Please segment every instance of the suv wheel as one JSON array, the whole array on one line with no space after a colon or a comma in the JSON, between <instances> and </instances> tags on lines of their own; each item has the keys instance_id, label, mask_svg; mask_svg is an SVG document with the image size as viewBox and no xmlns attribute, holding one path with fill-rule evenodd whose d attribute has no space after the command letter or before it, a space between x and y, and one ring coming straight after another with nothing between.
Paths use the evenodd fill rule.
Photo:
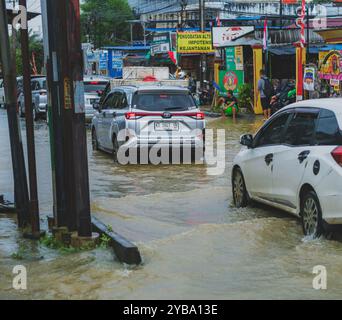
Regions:
<instances>
[{"instance_id":1,"label":"suv wheel","mask_svg":"<svg viewBox=\"0 0 342 320\"><path fill-rule=\"evenodd\" d=\"M314 191L308 191L304 196L302 200L301 207L301 215L302 221L303 231L306 236L311 236L315 238L320 237L323 233L323 229L322 212L318 198Z\"/></svg>"},{"instance_id":2,"label":"suv wheel","mask_svg":"<svg viewBox=\"0 0 342 320\"><path fill-rule=\"evenodd\" d=\"M20 117L23 118L25 117L25 113L23 112L21 104L19 103L18 107L19 111Z\"/></svg>"},{"instance_id":3,"label":"suv wheel","mask_svg":"<svg viewBox=\"0 0 342 320\"><path fill-rule=\"evenodd\" d=\"M92 131L92 145L93 151L98 151L99 149L97 137L96 131L94 128Z\"/></svg>"},{"instance_id":4,"label":"suv wheel","mask_svg":"<svg viewBox=\"0 0 342 320\"><path fill-rule=\"evenodd\" d=\"M39 115L36 110L35 105L32 106L33 112L33 117L34 121L38 121L39 119Z\"/></svg>"},{"instance_id":5,"label":"suv wheel","mask_svg":"<svg viewBox=\"0 0 342 320\"><path fill-rule=\"evenodd\" d=\"M112 152L114 163L118 163L118 158L119 144L116 136L113 136L113 154Z\"/></svg>"},{"instance_id":6,"label":"suv wheel","mask_svg":"<svg viewBox=\"0 0 342 320\"><path fill-rule=\"evenodd\" d=\"M232 184L233 193L234 205L238 208L246 207L248 204L248 194L242 172L240 168L236 168L233 173Z\"/></svg>"}]
</instances>

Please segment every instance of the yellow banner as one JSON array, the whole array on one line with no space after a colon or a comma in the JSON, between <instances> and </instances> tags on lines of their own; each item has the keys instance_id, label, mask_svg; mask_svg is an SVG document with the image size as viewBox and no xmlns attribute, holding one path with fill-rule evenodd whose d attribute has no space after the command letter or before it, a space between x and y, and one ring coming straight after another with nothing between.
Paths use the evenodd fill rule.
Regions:
<instances>
[{"instance_id":1,"label":"yellow banner","mask_svg":"<svg viewBox=\"0 0 342 320\"><path fill-rule=\"evenodd\" d=\"M179 32L177 35L177 53L210 53L214 52L212 45L212 37L210 32Z\"/></svg>"}]
</instances>

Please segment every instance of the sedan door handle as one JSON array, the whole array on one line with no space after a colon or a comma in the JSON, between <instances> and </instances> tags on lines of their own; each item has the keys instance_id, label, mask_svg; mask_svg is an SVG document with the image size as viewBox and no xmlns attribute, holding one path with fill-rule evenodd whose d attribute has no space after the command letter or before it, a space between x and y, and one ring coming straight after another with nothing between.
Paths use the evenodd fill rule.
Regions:
<instances>
[{"instance_id":1,"label":"sedan door handle","mask_svg":"<svg viewBox=\"0 0 342 320\"><path fill-rule=\"evenodd\" d=\"M266 154L265 161L268 167L270 165L273 160L274 155L272 154L268 154L267 156Z\"/></svg>"},{"instance_id":2,"label":"sedan door handle","mask_svg":"<svg viewBox=\"0 0 342 320\"><path fill-rule=\"evenodd\" d=\"M307 159L310 153L310 152L311 151L307 150L302 152L298 155L298 159L300 163L303 163L305 159L306 160Z\"/></svg>"}]
</instances>

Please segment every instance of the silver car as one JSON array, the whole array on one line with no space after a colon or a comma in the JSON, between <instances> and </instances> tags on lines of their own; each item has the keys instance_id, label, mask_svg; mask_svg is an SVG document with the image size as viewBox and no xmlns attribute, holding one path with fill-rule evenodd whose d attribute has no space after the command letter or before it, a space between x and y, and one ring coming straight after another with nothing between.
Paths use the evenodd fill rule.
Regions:
<instances>
[{"instance_id":1,"label":"silver car","mask_svg":"<svg viewBox=\"0 0 342 320\"><path fill-rule=\"evenodd\" d=\"M33 106L32 104L34 120L37 120L41 118L46 118L47 108L47 91L46 76L31 76L31 84L32 100ZM21 118L25 116L25 107L24 94L22 89L20 92L18 99L18 105Z\"/></svg>"},{"instance_id":2,"label":"silver car","mask_svg":"<svg viewBox=\"0 0 342 320\"><path fill-rule=\"evenodd\" d=\"M89 76L84 78L84 82L85 104L85 113L86 121L90 123L95 113L95 111L93 107L93 105L98 103L103 92L108 84L110 80L109 78L98 76Z\"/></svg>"},{"instance_id":3,"label":"silver car","mask_svg":"<svg viewBox=\"0 0 342 320\"><path fill-rule=\"evenodd\" d=\"M97 111L92 121L92 141L94 150L100 149L113 155L115 162L123 163L119 157L121 155L125 164L132 161L125 162L127 153L131 150L137 149L138 154L142 149L150 150L157 146L160 150L167 149L173 153L180 149L181 154L185 150L190 150L193 159L193 151L204 150L205 130L205 124L204 113L199 110L191 94L187 88L159 86L147 86L136 86L119 87L111 90L97 107Z\"/></svg>"}]
</instances>

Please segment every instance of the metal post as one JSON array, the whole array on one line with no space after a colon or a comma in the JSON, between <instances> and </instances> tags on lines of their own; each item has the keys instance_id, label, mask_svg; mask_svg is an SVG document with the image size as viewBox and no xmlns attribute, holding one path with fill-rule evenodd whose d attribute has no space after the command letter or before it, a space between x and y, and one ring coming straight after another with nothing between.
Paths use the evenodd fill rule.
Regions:
<instances>
[{"instance_id":1,"label":"metal post","mask_svg":"<svg viewBox=\"0 0 342 320\"><path fill-rule=\"evenodd\" d=\"M309 59L310 43L310 4L311 3L307 4L307 8L306 12L307 16L307 23L306 27L307 29L306 38L307 36L306 42L307 46L306 55L306 63L309 63Z\"/></svg>"},{"instance_id":2,"label":"metal post","mask_svg":"<svg viewBox=\"0 0 342 320\"><path fill-rule=\"evenodd\" d=\"M40 237L39 206L38 201L37 181L36 162L35 150L34 131L33 115L32 104L31 81L29 50L28 29L28 25L21 25L20 34L21 32L21 46L23 69L23 87L25 107L26 127L27 144L28 164L30 194L30 221L32 233L30 236L35 238ZM26 0L19 0L19 4L24 7L27 8Z\"/></svg>"},{"instance_id":3,"label":"metal post","mask_svg":"<svg viewBox=\"0 0 342 320\"><path fill-rule=\"evenodd\" d=\"M205 0L199 0L199 6L200 24L200 28L201 32L204 32L205 30ZM201 70L200 75L201 89L203 89L203 85L206 77L205 67L206 69L206 54L201 54L200 61L201 59L200 66Z\"/></svg>"},{"instance_id":4,"label":"metal post","mask_svg":"<svg viewBox=\"0 0 342 320\"><path fill-rule=\"evenodd\" d=\"M17 111L16 77L13 73L12 65L16 62L11 61L11 52L8 31L8 24L5 0L0 0L0 48L2 65L5 88L6 106L8 117L9 132L10 140L13 171L16 209L18 216L18 223L21 228L25 227L29 221L28 190L24 156L20 128Z\"/></svg>"},{"instance_id":5,"label":"metal post","mask_svg":"<svg viewBox=\"0 0 342 320\"><path fill-rule=\"evenodd\" d=\"M283 24L283 0L280 0L279 7L280 5L279 9L280 23L280 27L282 30Z\"/></svg>"}]
</instances>

